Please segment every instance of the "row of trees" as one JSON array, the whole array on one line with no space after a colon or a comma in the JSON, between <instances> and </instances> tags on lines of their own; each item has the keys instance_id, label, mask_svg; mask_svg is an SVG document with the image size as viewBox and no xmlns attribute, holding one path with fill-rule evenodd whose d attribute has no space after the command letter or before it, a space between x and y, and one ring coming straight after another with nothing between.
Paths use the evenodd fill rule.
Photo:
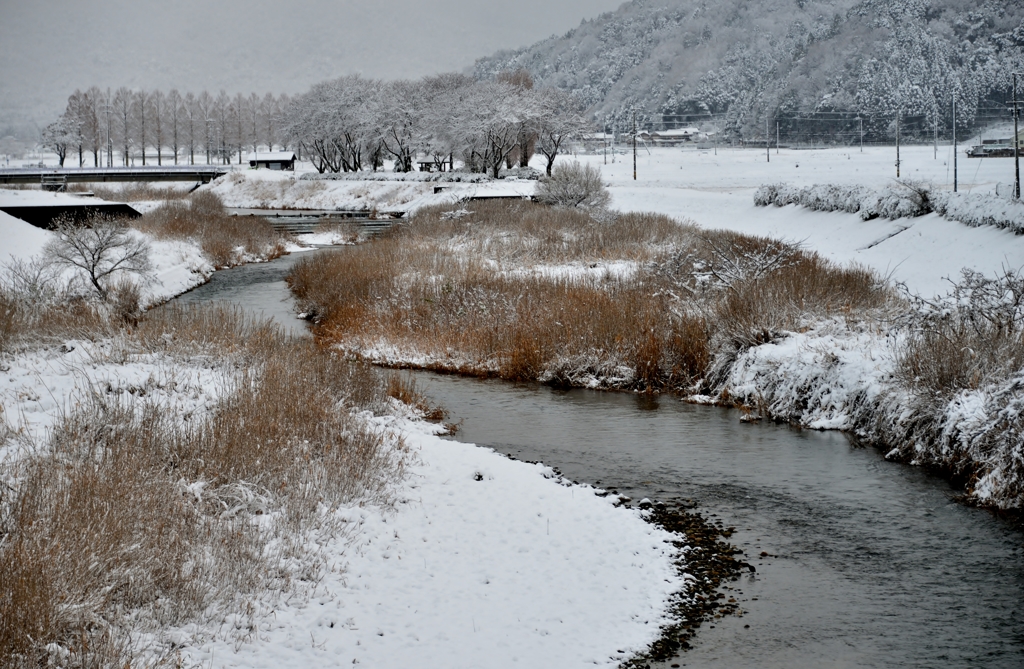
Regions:
<instances>
[{"instance_id":1,"label":"row of trees","mask_svg":"<svg viewBox=\"0 0 1024 669\"><path fill-rule=\"evenodd\" d=\"M590 130L590 122L581 103L572 95L553 88L536 89L527 72L504 72L485 82L461 74L445 74L414 81L402 80L385 83L352 75L314 85L310 91L295 98L284 111L283 130L286 136L299 147L321 173L378 169L387 158L393 160L397 171L412 171L415 157L424 155L440 169L458 159L471 171L490 172L496 177L502 166L525 166L536 150L546 156L548 172L566 143Z\"/></svg>"},{"instance_id":2,"label":"row of trees","mask_svg":"<svg viewBox=\"0 0 1024 669\"><path fill-rule=\"evenodd\" d=\"M285 145L286 140L280 129L281 112L291 103L287 96L237 94L232 98L223 91L214 96L205 91L200 94L141 90L135 91L122 87L115 90L93 87L83 92L78 89L69 97L65 111L58 119L42 130L43 145L56 152L62 167L68 156L77 154L79 167L85 166L90 156L93 166L114 165L115 153L125 167L137 159L144 165L151 161L157 164L203 161L228 163L236 153L241 163L243 150Z\"/></svg>"},{"instance_id":3,"label":"row of trees","mask_svg":"<svg viewBox=\"0 0 1024 669\"><path fill-rule=\"evenodd\" d=\"M566 143L589 131L592 127L579 98L555 88L536 89L526 71L504 72L488 82L457 74L445 74L414 81L403 80L384 82L353 75L317 84L300 96L219 95L120 89L76 91L69 97L65 112L42 131L43 144L57 153L62 167L69 156L77 155L79 165L115 165L115 154L124 166L139 160L142 165L203 161L228 163L236 155L241 164L243 151L278 147L295 149L308 158L321 173L380 169L386 159L393 160L397 171L412 171L416 158L424 155L440 169L460 159L469 170L498 174L502 166L525 166L536 151L546 156L548 172Z\"/></svg>"}]
</instances>

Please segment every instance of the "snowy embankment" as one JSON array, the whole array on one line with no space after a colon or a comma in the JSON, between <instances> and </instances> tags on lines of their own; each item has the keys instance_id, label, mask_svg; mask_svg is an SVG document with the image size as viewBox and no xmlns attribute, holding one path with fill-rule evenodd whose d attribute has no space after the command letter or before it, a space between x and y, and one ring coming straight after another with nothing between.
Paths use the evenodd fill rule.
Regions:
<instances>
[{"instance_id":1,"label":"snowy embankment","mask_svg":"<svg viewBox=\"0 0 1024 669\"><path fill-rule=\"evenodd\" d=\"M535 182L530 180L493 180L480 174L467 174L464 181L440 181L430 173L411 173L418 178L402 178L410 175L387 173L371 173L363 175L335 175L299 174L266 170L235 171L203 187L217 194L228 207L246 208L351 211L403 212L407 215L419 208L439 204L449 204L465 198L486 196L529 197L535 188Z\"/></svg>"},{"instance_id":2,"label":"snowy embankment","mask_svg":"<svg viewBox=\"0 0 1024 669\"><path fill-rule=\"evenodd\" d=\"M686 584L675 568L677 538L644 521L640 511L615 506L619 499L587 486L569 484L544 466L512 461L487 449L440 439L429 424L408 417L408 411L396 408L394 416L363 416L407 454L407 474L395 494L393 507L357 504L337 511L337 518L350 530L320 546L312 546L328 567L307 595L261 601L253 632L233 629L231 611L209 612L210 620L180 629L156 630L146 637L157 648L172 646L188 661L216 667L299 667L328 663L382 667L433 666L460 667L499 666L613 667L657 640L671 596ZM18 438L8 438L5 459L17 458L28 439L42 439L63 413L92 393L164 407L181 420L211 411L232 384L232 365L189 366L162 355L123 356L112 342L67 341L62 347L35 351L3 359L0 392L4 418Z\"/></svg>"},{"instance_id":3,"label":"snowy embankment","mask_svg":"<svg viewBox=\"0 0 1024 669\"><path fill-rule=\"evenodd\" d=\"M324 577L311 601L280 609L260 624L255 642L237 647L224 640L185 648L191 660L227 667L265 667L316 666L324 663L378 667L614 667L657 639L671 593L684 587L672 566L672 536L643 521L640 512L616 507L590 487L565 484L546 467L512 461L489 450L428 435L423 423L387 417L380 421L403 438L415 461L393 509L355 508L340 512L359 528L349 545L332 546L334 568Z\"/></svg>"},{"instance_id":4,"label":"snowy embankment","mask_svg":"<svg viewBox=\"0 0 1024 669\"><path fill-rule=\"evenodd\" d=\"M854 331L839 323L822 323L807 332L786 334L775 341L745 350L736 359L719 391L730 401L751 407L757 415L817 429L843 429L884 450L887 459L935 468L963 480L969 502L1002 509L1020 509L1024 498L1024 444L1020 436L1024 430L1024 371L982 384L979 388L958 390L948 399L926 397L896 383L894 376L901 335L863 329ZM715 401L710 397L697 400Z\"/></svg>"},{"instance_id":5,"label":"snowy embankment","mask_svg":"<svg viewBox=\"0 0 1024 669\"><path fill-rule=\"evenodd\" d=\"M143 278L129 277L139 281L141 302L144 307L162 303L205 282L215 269L196 243L189 241L155 239L148 235L136 231L132 233L145 239L150 248L150 270ZM41 256L44 247L53 236L52 232L38 228L0 210L0 239L4 239L0 254L0 270L13 260L27 261Z\"/></svg>"}]
</instances>

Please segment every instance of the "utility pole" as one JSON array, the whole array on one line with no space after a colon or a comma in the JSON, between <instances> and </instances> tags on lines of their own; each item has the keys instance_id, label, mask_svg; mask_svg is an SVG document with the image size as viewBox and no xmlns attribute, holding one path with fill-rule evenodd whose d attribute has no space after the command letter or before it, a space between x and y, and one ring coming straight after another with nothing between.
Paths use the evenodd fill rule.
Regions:
<instances>
[{"instance_id":1,"label":"utility pole","mask_svg":"<svg viewBox=\"0 0 1024 669\"><path fill-rule=\"evenodd\" d=\"M779 154L780 134L780 124L778 118L776 121L776 151L777 155Z\"/></svg>"},{"instance_id":2,"label":"utility pole","mask_svg":"<svg viewBox=\"0 0 1024 669\"><path fill-rule=\"evenodd\" d=\"M636 113L634 109L633 114L632 148L633 154L633 180L637 181L637 163L636 140L637 131L636 120Z\"/></svg>"},{"instance_id":3,"label":"utility pole","mask_svg":"<svg viewBox=\"0 0 1024 669\"><path fill-rule=\"evenodd\" d=\"M898 180L900 177L900 128L901 112L898 112L896 122L896 161L895 165L896 169L896 176Z\"/></svg>"},{"instance_id":4,"label":"utility pole","mask_svg":"<svg viewBox=\"0 0 1024 669\"><path fill-rule=\"evenodd\" d=\"M937 113L933 115L933 142L934 150L933 159L937 159L938 132L937 123L938 118Z\"/></svg>"},{"instance_id":5,"label":"utility pole","mask_svg":"<svg viewBox=\"0 0 1024 669\"><path fill-rule=\"evenodd\" d=\"M859 128L860 144L860 153L863 153L863 141L864 137L863 126L863 119L858 115Z\"/></svg>"},{"instance_id":6,"label":"utility pole","mask_svg":"<svg viewBox=\"0 0 1024 669\"><path fill-rule=\"evenodd\" d=\"M1014 199L1020 200L1020 185L1019 148L1020 143L1018 121L1019 116L1017 98L1017 73L1013 73L1013 104L1014 126L1014 133L1013 142L1014 146L1015 174Z\"/></svg>"},{"instance_id":7,"label":"utility pole","mask_svg":"<svg viewBox=\"0 0 1024 669\"><path fill-rule=\"evenodd\" d=\"M767 162L771 163L770 162L770 150L769 119L766 114L766 150Z\"/></svg>"},{"instance_id":8,"label":"utility pole","mask_svg":"<svg viewBox=\"0 0 1024 669\"><path fill-rule=\"evenodd\" d=\"M955 194L958 190L957 156L956 122L956 103L955 92L952 101L952 130L953 152L953 171L954 179L953 190Z\"/></svg>"}]
</instances>

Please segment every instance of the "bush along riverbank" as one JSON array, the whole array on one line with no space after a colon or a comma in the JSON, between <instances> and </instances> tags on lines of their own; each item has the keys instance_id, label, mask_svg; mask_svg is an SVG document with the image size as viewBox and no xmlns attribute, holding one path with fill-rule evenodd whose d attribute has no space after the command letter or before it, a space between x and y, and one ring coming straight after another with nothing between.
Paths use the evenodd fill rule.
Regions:
<instances>
[{"instance_id":1,"label":"bush along riverbank","mask_svg":"<svg viewBox=\"0 0 1024 669\"><path fill-rule=\"evenodd\" d=\"M749 419L768 418L820 429L845 429L885 450L888 458L936 468L963 487L966 501L1002 509L1019 509L1024 501L1020 419L1015 407L1024 405L1022 377L1024 290L1014 272L995 278L966 274L948 298L925 302L905 295L865 268L837 266L815 254L776 240L707 231L657 215L560 209L523 202L511 204L481 202L468 209L424 208L406 225L378 241L340 253L319 255L299 262L289 281L321 344L385 366L421 368L555 385L682 394L693 401L737 404Z\"/></svg>"}]
</instances>

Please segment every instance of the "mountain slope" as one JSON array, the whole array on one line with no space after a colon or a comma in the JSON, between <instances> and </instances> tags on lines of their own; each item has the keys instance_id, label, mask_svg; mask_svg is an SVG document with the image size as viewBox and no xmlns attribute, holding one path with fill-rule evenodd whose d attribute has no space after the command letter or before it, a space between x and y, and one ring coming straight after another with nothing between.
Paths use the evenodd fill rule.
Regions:
<instances>
[{"instance_id":1,"label":"mountain slope","mask_svg":"<svg viewBox=\"0 0 1024 669\"><path fill-rule=\"evenodd\" d=\"M474 74L484 79L506 69L527 68L539 83L578 92L597 117L622 124L635 107L646 120L665 125L720 115L719 125L739 136L764 135L764 119L809 112L852 112L869 117L868 132L892 133L896 113L915 119L918 132L930 132L936 119L943 128L955 92L961 121L970 124L997 97L1002 102L1009 88L1009 71L1024 69L1024 0L774 0L662 0L658 2L634 0L559 37L551 37L523 50L502 52L476 62Z\"/></svg>"}]
</instances>

